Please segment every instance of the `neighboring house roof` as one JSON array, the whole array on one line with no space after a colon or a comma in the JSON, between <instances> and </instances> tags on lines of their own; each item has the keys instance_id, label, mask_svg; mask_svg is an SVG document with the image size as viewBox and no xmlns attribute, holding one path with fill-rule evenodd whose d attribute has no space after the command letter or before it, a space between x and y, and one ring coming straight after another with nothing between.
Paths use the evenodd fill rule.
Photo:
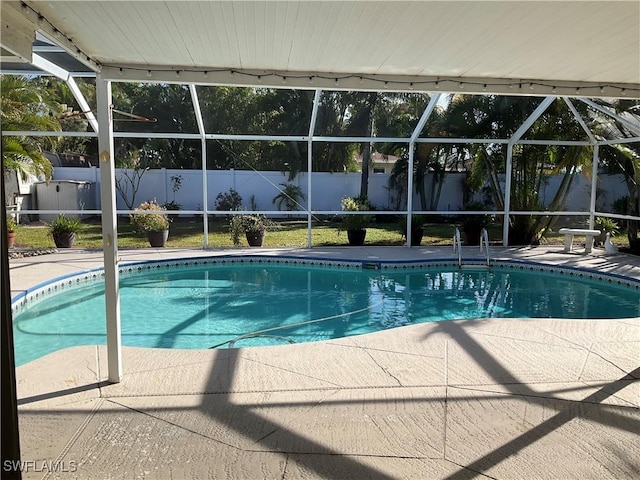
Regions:
<instances>
[{"instance_id":1,"label":"neighboring house roof","mask_svg":"<svg viewBox=\"0 0 640 480\"><path fill-rule=\"evenodd\" d=\"M99 162L98 157L76 153L60 153L58 154L49 152L45 152L45 156L47 157L54 167L99 167Z\"/></svg>"},{"instance_id":2,"label":"neighboring house roof","mask_svg":"<svg viewBox=\"0 0 640 480\"><path fill-rule=\"evenodd\" d=\"M391 155L387 155L377 152L372 152L371 156L371 160L370 160L372 164L380 164L393 165L397 161L399 157ZM360 165L362 164L362 155L358 153L355 157L357 163Z\"/></svg>"}]
</instances>

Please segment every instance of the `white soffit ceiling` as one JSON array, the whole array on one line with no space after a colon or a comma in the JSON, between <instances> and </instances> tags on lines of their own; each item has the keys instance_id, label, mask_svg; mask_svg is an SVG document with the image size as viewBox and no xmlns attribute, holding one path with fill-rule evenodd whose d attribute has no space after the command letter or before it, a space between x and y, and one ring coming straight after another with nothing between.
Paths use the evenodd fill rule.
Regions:
<instances>
[{"instance_id":1,"label":"white soffit ceiling","mask_svg":"<svg viewBox=\"0 0 640 480\"><path fill-rule=\"evenodd\" d=\"M640 1L476 1L141 1L25 1L85 54L101 65L106 77L116 77L116 71L127 80L169 77L180 70L184 81L196 81L205 69L219 81L223 78L215 70L224 70L225 83L256 83L256 76L230 75L229 70L256 74L267 73L258 80L265 83L282 83L282 76L287 76L287 82L309 85L309 76L318 75L332 84L351 75L403 82L440 78L495 83L520 81L547 82L576 86L625 86L632 90L640 87ZM25 12L34 18L31 9L21 8ZM277 72L281 76L269 76L268 72Z\"/></svg>"}]
</instances>

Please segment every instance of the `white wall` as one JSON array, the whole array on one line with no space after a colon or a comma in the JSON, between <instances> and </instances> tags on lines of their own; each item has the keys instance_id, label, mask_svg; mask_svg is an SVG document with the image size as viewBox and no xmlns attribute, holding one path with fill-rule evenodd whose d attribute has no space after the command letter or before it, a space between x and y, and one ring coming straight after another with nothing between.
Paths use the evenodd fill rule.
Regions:
<instances>
[{"instance_id":1,"label":"white wall","mask_svg":"<svg viewBox=\"0 0 640 480\"><path fill-rule=\"evenodd\" d=\"M218 194L233 188L242 196L245 208L250 208L250 196L254 195L259 210L276 210L272 200L279 192L280 183L287 183L287 176L279 172L260 172L237 170L209 171L207 175L209 210L214 210L215 200ZM155 169L146 171L142 178L135 202L136 207L142 202L155 199L160 205L174 200L170 179L173 174L182 176L182 186L175 195L175 200L186 210L198 210L202 208L202 178L200 170ZM345 196L358 196L360 189L360 173L336 173L314 172L312 176L312 209L316 211L331 210L340 210L340 199ZM599 176L597 207L605 211L612 211L613 201L627 194L623 176ZM455 211L462 209L462 180L464 173L450 173L445 178L438 206L439 210ZM582 174L575 178L565 209L573 211L589 211L591 180ZM97 168L55 167L53 180L74 180L95 182L96 205L100 205L99 172ZM391 209L393 205L388 187L389 174L376 174L369 177L369 199L378 209ZM562 176L552 176L542 188L541 194L545 204L549 204L556 192ZM308 203L307 174L302 172L291 182L301 188L307 200L301 202L305 209ZM117 194L117 209L127 209L121 197ZM419 197L413 192L414 211L420 208ZM430 193L431 176L425 178L427 195ZM116 170L116 175L121 175L120 170Z\"/></svg>"}]
</instances>

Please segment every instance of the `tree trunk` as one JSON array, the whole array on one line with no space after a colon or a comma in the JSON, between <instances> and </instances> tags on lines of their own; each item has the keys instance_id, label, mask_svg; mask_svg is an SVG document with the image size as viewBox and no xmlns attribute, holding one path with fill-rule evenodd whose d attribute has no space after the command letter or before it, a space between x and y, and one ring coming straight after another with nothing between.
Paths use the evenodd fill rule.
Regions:
<instances>
[{"instance_id":1,"label":"tree trunk","mask_svg":"<svg viewBox=\"0 0 640 480\"><path fill-rule=\"evenodd\" d=\"M360 196L364 198L368 197L368 191L369 171L370 167L371 147L371 142L364 142L362 145L362 162L361 183ZM368 136L371 135L370 131L370 127L369 130Z\"/></svg>"},{"instance_id":2,"label":"tree trunk","mask_svg":"<svg viewBox=\"0 0 640 480\"><path fill-rule=\"evenodd\" d=\"M362 164L361 181L360 196L364 198L368 197L368 191L369 173L371 153L371 142L367 141L362 144ZM378 98L378 92L374 92L369 94L366 113L367 123L366 137L371 137L374 130L374 114L376 105Z\"/></svg>"}]
</instances>

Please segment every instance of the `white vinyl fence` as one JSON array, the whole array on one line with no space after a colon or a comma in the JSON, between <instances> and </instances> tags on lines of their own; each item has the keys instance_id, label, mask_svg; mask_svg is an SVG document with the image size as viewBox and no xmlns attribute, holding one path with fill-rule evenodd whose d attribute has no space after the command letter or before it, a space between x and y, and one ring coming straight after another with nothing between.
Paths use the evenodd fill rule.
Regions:
<instances>
[{"instance_id":1,"label":"white vinyl fence","mask_svg":"<svg viewBox=\"0 0 640 480\"><path fill-rule=\"evenodd\" d=\"M219 193L227 193L232 187L240 194L247 209L251 207L250 198L254 197L258 210L277 210L272 200L279 193L283 183L287 183L287 176L279 172L260 172L237 170L207 171L207 201L209 210L215 210L215 200ZM202 172L198 170L155 169L146 171L142 177L135 201L135 207L144 201L155 200L160 204L174 201L181 205L183 210L201 210L203 206L203 189ZM312 177L312 211L340 211L340 199L345 196L358 196L360 189L360 173L335 173L313 172ZM599 179L596 210L612 212L613 201L628 194L622 176L601 175ZM397 192L391 192L388 187L389 174L370 174L369 179L369 199L379 210L395 210ZM445 178L437 209L441 211L456 211L462 209L463 203L462 173L449 173ZM100 177L98 168L56 167L53 180L68 180L93 182L96 208L100 209ZM591 179L577 174L564 209L568 211L589 211ZM549 203L555 194L562 178L560 175L550 177L540 192L545 204ZM304 211L308 206L307 173L301 173L291 183L300 187L307 199L300 202ZM171 176L181 176L181 185L177 193L172 191ZM128 209L121 196L117 193L117 209L122 210ZM413 210L419 210L421 205L418 197L414 192L413 201ZM431 179L429 175L425 180L427 194L431 193ZM124 181L120 170L116 170L119 180ZM38 209L47 209L42 205L38 205Z\"/></svg>"}]
</instances>

